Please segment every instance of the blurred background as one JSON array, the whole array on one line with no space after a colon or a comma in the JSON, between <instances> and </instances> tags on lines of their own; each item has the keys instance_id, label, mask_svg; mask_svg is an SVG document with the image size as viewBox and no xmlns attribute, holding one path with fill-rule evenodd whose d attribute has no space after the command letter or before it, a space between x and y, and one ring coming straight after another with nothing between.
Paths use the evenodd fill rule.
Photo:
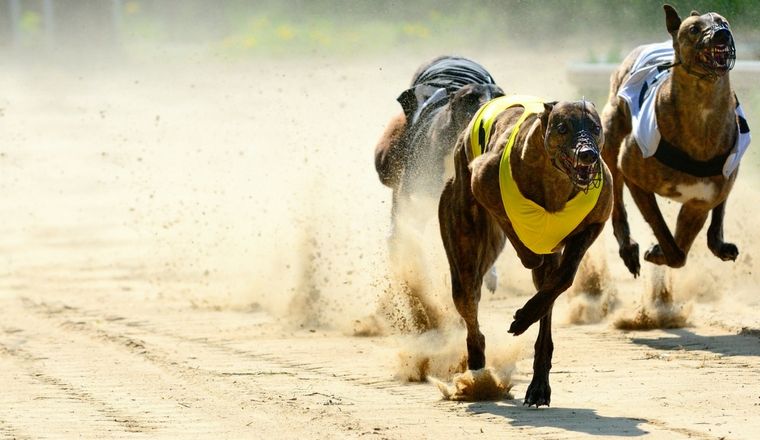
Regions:
<instances>
[{"instance_id":1,"label":"blurred background","mask_svg":"<svg viewBox=\"0 0 760 440\"><path fill-rule=\"evenodd\" d=\"M39 55L40 51L85 53L89 49L106 49L121 56L139 56L149 49L178 53L193 51L219 57L287 56L312 54L371 55L388 51L408 50L431 45L448 50L483 44L498 44L501 48L528 41L541 46L581 45L588 61L618 61L631 44L638 41L650 41L654 34L664 39L662 1L650 0L611 2L599 0L576 0L512 1L480 0L465 2L450 0L420 0L414 1L382 0L363 2L344 0L223 0L211 2L200 0L0 0L0 47L17 55ZM693 9L718 11L730 19L742 49L739 53L743 58L757 58L760 11L752 0L670 1L684 17Z\"/></svg>"}]
</instances>

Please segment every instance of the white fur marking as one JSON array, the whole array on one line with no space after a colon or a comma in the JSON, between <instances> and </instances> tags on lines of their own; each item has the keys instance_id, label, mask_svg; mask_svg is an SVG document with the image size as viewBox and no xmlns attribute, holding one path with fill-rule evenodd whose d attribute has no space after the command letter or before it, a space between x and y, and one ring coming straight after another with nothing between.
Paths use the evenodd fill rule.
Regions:
<instances>
[{"instance_id":1,"label":"white fur marking","mask_svg":"<svg viewBox=\"0 0 760 440\"><path fill-rule=\"evenodd\" d=\"M699 182L691 185L683 184L679 184L675 186L675 194L670 198L678 202L683 203L697 199L708 202L713 200L715 198L717 190L716 186L711 182Z\"/></svg>"}]
</instances>

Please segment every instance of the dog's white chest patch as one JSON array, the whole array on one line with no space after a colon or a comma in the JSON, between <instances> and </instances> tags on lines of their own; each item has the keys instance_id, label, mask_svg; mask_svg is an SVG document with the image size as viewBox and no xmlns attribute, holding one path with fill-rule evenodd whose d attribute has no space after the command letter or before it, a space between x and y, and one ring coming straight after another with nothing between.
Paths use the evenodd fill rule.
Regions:
<instances>
[{"instance_id":1,"label":"dog's white chest patch","mask_svg":"<svg viewBox=\"0 0 760 440\"><path fill-rule=\"evenodd\" d=\"M701 200L707 202L711 201L717 196L717 189L714 183L710 182L699 182L694 184L680 184L676 185L671 193L668 197L680 203L685 203L694 200Z\"/></svg>"}]
</instances>

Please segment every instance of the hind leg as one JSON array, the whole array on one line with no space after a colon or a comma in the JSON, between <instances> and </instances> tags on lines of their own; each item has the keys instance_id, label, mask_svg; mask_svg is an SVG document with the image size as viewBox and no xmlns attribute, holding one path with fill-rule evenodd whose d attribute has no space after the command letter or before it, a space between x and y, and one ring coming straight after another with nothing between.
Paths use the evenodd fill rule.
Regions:
<instances>
[{"instance_id":1,"label":"hind leg","mask_svg":"<svg viewBox=\"0 0 760 440\"><path fill-rule=\"evenodd\" d=\"M667 251L668 247L657 244L653 245L645 254L645 259L655 264L664 265L677 268L685 265L688 253L697 235L704 225L708 215L710 213L701 206L687 203L682 206L679 212L674 240L675 244L675 251L670 256Z\"/></svg>"},{"instance_id":2,"label":"hind leg","mask_svg":"<svg viewBox=\"0 0 760 440\"><path fill-rule=\"evenodd\" d=\"M376 172L382 184L392 189L391 214L391 221L388 244L392 260L394 257L399 226L398 224L399 206L401 201L400 186L407 154L405 142L406 124L406 118L403 113L392 118L376 144L374 154Z\"/></svg>"},{"instance_id":3,"label":"hind leg","mask_svg":"<svg viewBox=\"0 0 760 440\"><path fill-rule=\"evenodd\" d=\"M389 187L394 188L398 185L404 164L406 152L404 139L406 131L406 116L402 113L392 118L385 130L381 135L375 147L374 157L375 161L375 168L381 183Z\"/></svg>"},{"instance_id":4,"label":"hind leg","mask_svg":"<svg viewBox=\"0 0 760 440\"><path fill-rule=\"evenodd\" d=\"M712 210L712 216L710 225L708 229L707 236L708 246L712 253L723 261L735 261L739 253L738 247L734 244L725 242L723 238L723 223L725 212L725 201Z\"/></svg>"},{"instance_id":5,"label":"hind leg","mask_svg":"<svg viewBox=\"0 0 760 440\"><path fill-rule=\"evenodd\" d=\"M479 329L478 314L478 306L481 295L481 287L484 276L492 266L504 246L505 238L498 225L491 219L489 214L472 197L469 186L460 180L449 180L443 191L439 208L439 217L442 237L449 264L451 276L452 296L456 309L465 322L467 333L468 368L472 370L485 368L485 338Z\"/></svg>"},{"instance_id":6,"label":"hind leg","mask_svg":"<svg viewBox=\"0 0 760 440\"><path fill-rule=\"evenodd\" d=\"M648 261L657 264L666 264L672 267L682 267L685 263L685 254L679 247L661 213L654 194L643 189L630 181L626 179L626 183L632 196L644 219L650 226L659 244L649 249L645 254L644 258Z\"/></svg>"}]
</instances>

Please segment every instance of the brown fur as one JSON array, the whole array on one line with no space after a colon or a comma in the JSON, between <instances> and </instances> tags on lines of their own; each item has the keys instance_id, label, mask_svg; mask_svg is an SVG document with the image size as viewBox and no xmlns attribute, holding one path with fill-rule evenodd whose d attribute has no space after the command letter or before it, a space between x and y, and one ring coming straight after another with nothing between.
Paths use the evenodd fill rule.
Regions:
<instances>
[{"instance_id":1,"label":"brown fur","mask_svg":"<svg viewBox=\"0 0 760 440\"><path fill-rule=\"evenodd\" d=\"M620 256L631 273L637 277L640 270L638 245L631 237L622 195L623 183L627 186L642 215L652 228L658 242L645 253L644 259L654 264L681 267L685 264L688 252L711 211L712 219L708 232L708 247L721 260L735 260L738 254L737 246L723 241L723 219L726 200L736 178L736 171L727 179L722 176L700 178L674 170L662 164L655 158L644 158L631 133L630 111L625 101L617 97L618 89L627 78L641 48L636 48L623 62L611 78L609 102L602 115L606 140L603 156L612 173L614 181L614 206L612 217L614 233L619 245ZM681 21L675 9L665 4L666 26L673 39L676 57L681 62L673 67L672 74L660 88L655 103L658 124L663 138L668 140L696 160L707 160L725 152L733 146L737 133L734 111L736 103L727 75L712 77L695 61L697 37L689 32L691 26L707 26L714 20L726 20L716 14L693 14ZM665 197L679 197L678 185L692 185L698 183L714 184L714 197L709 200L693 198L683 203L677 219L675 235L671 234L657 204L655 194Z\"/></svg>"},{"instance_id":2,"label":"brown fur","mask_svg":"<svg viewBox=\"0 0 760 440\"><path fill-rule=\"evenodd\" d=\"M558 247L554 254L542 255L534 254L519 240L505 211L501 197L499 179L499 163L509 135L523 110L519 107L509 109L498 116L490 142L482 156L473 160L470 156L469 129L459 139L454 153L455 176L446 183L439 205L439 217L442 236L450 267L453 299L457 310L467 325L468 368L474 370L485 367L485 338L479 330L478 306L483 278L500 253L507 239L515 249L523 265L532 270L536 293L515 315L509 331L518 336L540 319L539 335L535 345L534 376L525 396L525 405L548 405L550 401L549 373L553 348L551 333L551 313L555 299L571 285L582 257L601 231L611 209L612 196L609 171L602 165L605 183L596 206L582 222ZM547 104L544 114L529 117L523 123L510 156L514 178L523 194L549 211L559 211L578 191L568 177L551 163L549 154L564 146L577 129L585 105L587 118L599 127L601 122L592 104L563 102L555 105ZM560 120L573 127L566 135L560 135L553 129ZM594 138L599 146L604 141L598 133Z\"/></svg>"}]
</instances>

